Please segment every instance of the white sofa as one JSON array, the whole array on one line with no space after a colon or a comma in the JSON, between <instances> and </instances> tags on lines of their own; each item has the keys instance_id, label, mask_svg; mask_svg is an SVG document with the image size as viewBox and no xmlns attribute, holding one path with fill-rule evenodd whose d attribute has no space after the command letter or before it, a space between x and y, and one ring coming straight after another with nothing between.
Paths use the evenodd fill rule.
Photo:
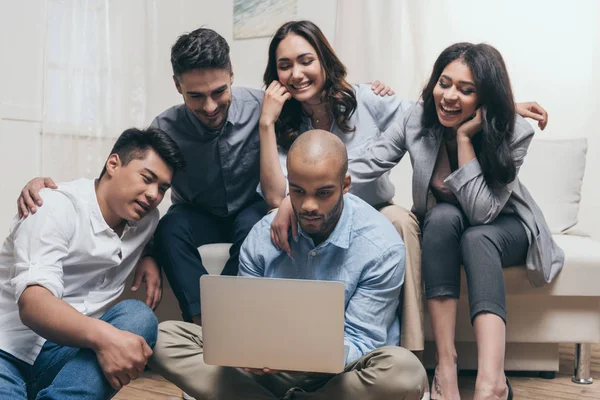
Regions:
<instances>
[{"instance_id":1,"label":"white sofa","mask_svg":"<svg viewBox=\"0 0 600 400\"><path fill-rule=\"evenodd\" d=\"M588 142L584 139L554 140L543 140L535 139L532 143L519 176L543 210L555 240L565 253L565 263L563 269L551 284L535 289L528 282L524 268L507 268L504 273L507 298L507 331L506 370L545 371L542 376L551 377L559 368L558 343L581 344L575 357L578 369L577 377L581 384L591 382L589 374L589 343L600 343L600 243L577 230L577 219ZM464 271L461 297L459 304L456 337L461 369L477 369L477 355L474 335L470 320ZM435 367L435 350L429 317L426 313L425 337L427 341L424 362L427 368Z\"/></svg>"},{"instance_id":2,"label":"white sofa","mask_svg":"<svg viewBox=\"0 0 600 400\"><path fill-rule=\"evenodd\" d=\"M578 378L581 383L589 383L589 347L585 344L600 343L600 243L577 231L576 227L581 187L585 167L586 139L556 140L535 140L532 144L519 176L543 210L557 242L565 252L566 258L563 270L551 284L541 288L532 288L527 280L524 268L509 268L504 271L507 296L507 336L506 369L524 371L545 371L548 378L559 369L558 343L569 343L580 344L575 358L578 363ZM477 369L475 340L469 316L466 286L463 273L462 295L460 299L456 337L461 369ZM229 243L201 246L200 251L209 273L219 273L228 257ZM157 311L159 320L180 319L181 315L173 295L165 279L163 301ZM427 368L435 367L433 338L429 318L426 314L426 348L423 361ZM392 172L392 177L398 191L411 181ZM549 154L560 154L561 162L557 163ZM137 293L134 297L141 298L143 293Z\"/></svg>"}]
</instances>

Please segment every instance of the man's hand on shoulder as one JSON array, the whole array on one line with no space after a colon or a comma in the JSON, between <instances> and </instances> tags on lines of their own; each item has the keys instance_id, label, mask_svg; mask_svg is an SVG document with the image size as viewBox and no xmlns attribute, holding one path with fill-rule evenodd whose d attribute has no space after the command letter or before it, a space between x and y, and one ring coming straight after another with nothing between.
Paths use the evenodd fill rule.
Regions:
<instances>
[{"instance_id":1,"label":"man's hand on shoulder","mask_svg":"<svg viewBox=\"0 0 600 400\"><path fill-rule=\"evenodd\" d=\"M144 303L154 311L158 306L161 300L162 294L162 278L160 269L154 259L151 256L141 257L136 266L134 280L131 289L134 292L138 290L142 282L145 282L146 286L146 299Z\"/></svg>"},{"instance_id":2,"label":"man's hand on shoulder","mask_svg":"<svg viewBox=\"0 0 600 400\"><path fill-rule=\"evenodd\" d=\"M153 352L146 342L142 337L129 332L120 330L109 324L103 324L101 331L97 334L98 339L93 348L105 377L112 387L117 390L128 384L132 380L136 380L144 369Z\"/></svg>"},{"instance_id":3,"label":"man's hand on shoulder","mask_svg":"<svg viewBox=\"0 0 600 400\"><path fill-rule=\"evenodd\" d=\"M50 177L37 177L28 182L22 190L17 200L17 205L19 218L27 217L30 211L33 215L37 211L37 207L42 206L43 202L42 198L39 195L39 191L44 188L50 188L55 189L58 187Z\"/></svg>"}]
</instances>

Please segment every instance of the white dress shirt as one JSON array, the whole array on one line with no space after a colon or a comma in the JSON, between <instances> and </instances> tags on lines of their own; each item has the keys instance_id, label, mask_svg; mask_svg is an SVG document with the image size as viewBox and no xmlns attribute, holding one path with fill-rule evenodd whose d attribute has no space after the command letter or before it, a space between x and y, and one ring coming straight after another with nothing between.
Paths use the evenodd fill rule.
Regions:
<instances>
[{"instance_id":1,"label":"white dress shirt","mask_svg":"<svg viewBox=\"0 0 600 400\"><path fill-rule=\"evenodd\" d=\"M133 270L146 244L150 239L158 223L159 213L156 209L138 222L129 222L120 238L108 225L102 215L96 196L94 180L82 179L59 185L57 190L45 189L39 191L44 203L36 213L24 219L14 218L7 238L0 252L0 349L32 365L46 340L21 323L17 302L24 290L30 285L40 285L87 316L99 318L123 291L126 278Z\"/></svg>"}]
</instances>

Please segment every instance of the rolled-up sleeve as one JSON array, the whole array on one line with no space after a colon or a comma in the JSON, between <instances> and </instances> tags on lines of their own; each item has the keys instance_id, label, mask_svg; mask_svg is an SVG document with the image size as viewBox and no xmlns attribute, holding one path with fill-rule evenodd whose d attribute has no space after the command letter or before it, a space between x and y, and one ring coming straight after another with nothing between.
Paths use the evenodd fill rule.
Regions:
<instances>
[{"instance_id":1,"label":"rolled-up sleeve","mask_svg":"<svg viewBox=\"0 0 600 400\"><path fill-rule=\"evenodd\" d=\"M69 245L75 229L75 210L71 201L64 195L55 191L45 190L40 193L44 201L44 205L38 208L36 213L18 222L13 229L14 261L11 283L15 293L15 301L17 302L27 286L38 285L48 289L55 297L62 298L64 290L63 277L63 262L69 251Z\"/></svg>"},{"instance_id":2,"label":"rolled-up sleeve","mask_svg":"<svg viewBox=\"0 0 600 400\"><path fill-rule=\"evenodd\" d=\"M396 95L391 95L381 96L373 92L371 85L365 84L355 86L357 102L363 103L371 115L377 126L381 132L386 130L396 120L412 107L416 103L413 101L405 100Z\"/></svg>"}]
</instances>

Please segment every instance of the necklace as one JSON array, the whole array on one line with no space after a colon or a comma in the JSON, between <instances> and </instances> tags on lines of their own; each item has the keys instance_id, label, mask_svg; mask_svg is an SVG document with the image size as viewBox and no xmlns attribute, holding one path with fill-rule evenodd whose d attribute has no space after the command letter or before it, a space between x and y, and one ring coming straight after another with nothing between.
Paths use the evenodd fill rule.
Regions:
<instances>
[{"instance_id":1,"label":"necklace","mask_svg":"<svg viewBox=\"0 0 600 400\"><path fill-rule=\"evenodd\" d=\"M316 125L320 123L322 121L326 122L327 118L329 118L331 117L331 113L327 110L325 110L323 114L323 115L317 117L317 113L313 111L309 116L313 122L314 125Z\"/></svg>"}]
</instances>

